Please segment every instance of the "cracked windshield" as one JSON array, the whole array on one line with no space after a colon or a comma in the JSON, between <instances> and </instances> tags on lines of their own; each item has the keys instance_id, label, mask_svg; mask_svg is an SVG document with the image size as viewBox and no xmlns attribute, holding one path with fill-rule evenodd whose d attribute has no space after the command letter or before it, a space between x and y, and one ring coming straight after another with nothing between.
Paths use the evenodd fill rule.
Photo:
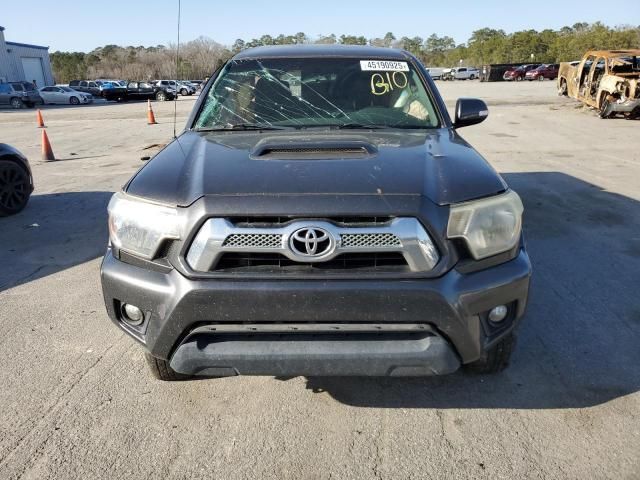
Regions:
<instances>
[{"instance_id":1,"label":"cracked windshield","mask_svg":"<svg viewBox=\"0 0 640 480\"><path fill-rule=\"evenodd\" d=\"M202 131L244 129L268 129L322 127L353 128L436 128L439 124L431 99L420 77L411 64L403 61L394 61L359 59L314 58L308 59L239 60L230 62L223 70L210 91L196 123L196 129Z\"/></svg>"}]
</instances>

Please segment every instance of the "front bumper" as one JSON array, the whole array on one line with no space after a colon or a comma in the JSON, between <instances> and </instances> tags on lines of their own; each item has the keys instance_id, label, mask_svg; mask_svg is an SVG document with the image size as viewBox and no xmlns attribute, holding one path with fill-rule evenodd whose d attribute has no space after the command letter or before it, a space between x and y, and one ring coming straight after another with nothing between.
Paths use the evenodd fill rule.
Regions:
<instances>
[{"instance_id":1,"label":"front bumper","mask_svg":"<svg viewBox=\"0 0 640 480\"><path fill-rule=\"evenodd\" d=\"M523 248L513 260L481 271L463 274L454 269L439 278L373 279L362 280L330 279L303 280L189 279L175 270L163 273L125 263L115 258L109 248L102 264L101 273L103 292L108 313L112 321L142 343L153 356L171 361L171 367L178 372L211 376L240 374L305 375L424 375L452 373L462 363L474 362L485 351L516 327L524 313L528 294L531 265ZM383 325L416 323L429 326L424 332L411 332L311 334L306 332L287 334L258 333L249 334L203 331L203 326L254 324L260 325L305 324L313 325L338 322L348 325L362 323ZM133 327L123 322L119 307L123 302L138 306L146 314L142 326ZM496 305L509 305L509 316L498 327L487 320L487 312Z\"/></svg>"},{"instance_id":2,"label":"front bumper","mask_svg":"<svg viewBox=\"0 0 640 480\"><path fill-rule=\"evenodd\" d=\"M609 103L605 115L608 115L612 113L629 113L637 109L640 109L640 97L639 99L635 99L617 100Z\"/></svg>"}]
</instances>

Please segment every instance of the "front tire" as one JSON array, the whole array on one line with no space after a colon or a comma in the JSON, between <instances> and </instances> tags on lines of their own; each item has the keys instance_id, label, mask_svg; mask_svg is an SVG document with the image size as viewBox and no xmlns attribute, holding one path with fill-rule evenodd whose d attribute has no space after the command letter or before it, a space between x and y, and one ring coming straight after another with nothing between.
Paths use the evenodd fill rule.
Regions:
<instances>
[{"instance_id":1,"label":"front tire","mask_svg":"<svg viewBox=\"0 0 640 480\"><path fill-rule=\"evenodd\" d=\"M611 103L608 99L608 94L604 91L601 96L600 107L598 114L601 119L611 118L613 115L611 111Z\"/></svg>"},{"instance_id":2,"label":"front tire","mask_svg":"<svg viewBox=\"0 0 640 480\"><path fill-rule=\"evenodd\" d=\"M465 366L468 371L480 374L489 374L498 373L502 371L509 365L509 361L515 345L515 336L510 333L490 349L484 352L480 359Z\"/></svg>"},{"instance_id":3,"label":"front tire","mask_svg":"<svg viewBox=\"0 0 640 480\"><path fill-rule=\"evenodd\" d=\"M188 91L184 88L180 90L180 94L183 96L187 96L188 95Z\"/></svg>"},{"instance_id":4,"label":"front tire","mask_svg":"<svg viewBox=\"0 0 640 480\"><path fill-rule=\"evenodd\" d=\"M156 100L159 101L165 101L166 99L167 98L165 93L161 91L156 94Z\"/></svg>"},{"instance_id":5,"label":"front tire","mask_svg":"<svg viewBox=\"0 0 640 480\"><path fill-rule=\"evenodd\" d=\"M179 381L191 378L189 375L185 375L174 371L166 360L159 359L145 352L145 358L152 374L156 379L164 381Z\"/></svg>"},{"instance_id":6,"label":"front tire","mask_svg":"<svg viewBox=\"0 0 640 480\"><path fill-rule=\"evenodd\" d=\"M469 78L470 80L474 80L475 79L475 75L471 74Z\"/></svg>"},{"instance_id":7,"label":"front tire","mask_svg":"<svg viewBox=\"0 0 640 480\"><path fill-rule=\"evenodd\" d=\"M538 81L544 81L544 77L545 76L541 75L538 77Z\"/></svg>"},{"instance_id":8,"label":"front tire","mask_svg":"<svg viewBox=\"0 0 640 480\"><path fill-rule=\"evenodd\" d=\"M563 77L560 81L560 84L558 88L558 95L561 96L567 96L568 94L567 83L565 79Z\"/></svg>"},{"instance_id":9,"label":"front tire","mask_svg":"<svg viewBox=\"0 0 640 480\"><path fill-rule=\"evenodd\" d=\"M15 109L19 109L23 108L24 104L23 103L19 98L15 97L11 99L10 102L11 107Z\"/></svg>"},{"instance_id":10,"label":"front tire","mask_svg":"<svg viewBox=\"0 0 640 480\"><path fill-rule=\"evenodd\" d=\"M24 209L28 202L31 192L31 184L28 172L18 164L12 161L2 160L0 163L0 217L17 214Z\"/></svg>"},{"instance_id":11,"label":"front tire","mask_svg":"<svg viewBox=\"0 0 640 480\"><path fill-rule=\"evenodd\" d=\"M74 96L71 96L69 100L71 105L78 105L80 102L78 98Z\"/></svg>"}]
</instances>

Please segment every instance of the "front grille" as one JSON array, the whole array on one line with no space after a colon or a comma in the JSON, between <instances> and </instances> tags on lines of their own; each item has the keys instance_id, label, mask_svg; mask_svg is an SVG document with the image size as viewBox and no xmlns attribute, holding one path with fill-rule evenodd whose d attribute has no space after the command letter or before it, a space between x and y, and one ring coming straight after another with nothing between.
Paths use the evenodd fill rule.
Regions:
<instances>
[{"instance_id":1,"label":"front grille","mask_svg":"<svg viewBox=\"0 0 640 480\"><path fill-rule=\"evenodd\" d=\"M223 247L248 248L276 248L282 245L282 235L278 234L232 234L227 237L223 243Z\"/></svg>"},{"instance_id":2,"label":"front grille","mask_svg":"<svg viewBox=\"0 0 640 480\"><path fill-rule=\"evenodd\" d=\"M325 272L349 270L353 271L390 272L402 272L409 271L407 262L401 253L350 253L342 254L326 262L304 263L294 261L281 254L273 253L260 254L256 253L224 253L215 267L215 271L229 272L282 273Z\"/></svg>"},{"instance_id":3,"label":"front grille","mask_svg":"<svg viewBox=\"0 0 640 480\"><path fill-rule=\"evenodd\" d=\"M371 247L379 248L384 247L400 247L401 243L399 239L395 234L389 233L366 233L364 234L345 234L341 235L341 243L343 247L360 247L364 248Z\"/></svg>"},{"instance_id":4,"label":"front grille","mask_svg":"<svg viewBox=\"0 0 640 480\"><path fill-rule=\"evenodd\" d=\"M310 219L286 217L237 217L233 218L210 218L202 225L187 253L186 260L189 266L198 272L213 272L258 269L262 271L315 271L395 269L392 271L427 272L433 269L439 258L438 251L425 229L416 218L400 217L390 219L386 217L349 217L318 219Z\"/></svg>"}]
</instances>

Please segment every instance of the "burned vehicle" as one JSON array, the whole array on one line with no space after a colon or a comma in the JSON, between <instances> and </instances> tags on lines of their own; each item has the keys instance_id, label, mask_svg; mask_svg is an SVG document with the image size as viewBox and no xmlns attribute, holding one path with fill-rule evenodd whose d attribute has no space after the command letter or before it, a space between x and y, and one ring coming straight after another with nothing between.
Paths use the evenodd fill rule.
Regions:
<instances>
[{"instance_id":1,"label":"burned vehicle","mask_svg":"<svg viewBox=\"0 0 640 480\"><path fill-rule=\"evenodd\" d=\"M110 241L101 268L101 283L110 320L143 346L152 373L161 380L238 375L316 376L329 375L408 376L451 374L462 366L483 373L499 372L507 365L527 303L531 267L522 235L522 201L506 182L457 131L487 119L488 108L481 99L459 98L453 121L425 67L407 51L366 46L297 45L246 49L231 59L206 83L183 132L145 165L112 198L108 206Z\"/></svg>"},{"instance_id":2,"label":"burned vehicle","mask_svg":"<svg viewBox=\"0 0 640 480\"><path fill-rule=\"evenodd\" d=\"M630 119L640 117L640 49L630 50L588 51L577 66L570 63L561 63L557 80L558 94L578 99L587 105L597 109L601 118L608 118L621 114Z\"/></svg>"}]
</instances>

